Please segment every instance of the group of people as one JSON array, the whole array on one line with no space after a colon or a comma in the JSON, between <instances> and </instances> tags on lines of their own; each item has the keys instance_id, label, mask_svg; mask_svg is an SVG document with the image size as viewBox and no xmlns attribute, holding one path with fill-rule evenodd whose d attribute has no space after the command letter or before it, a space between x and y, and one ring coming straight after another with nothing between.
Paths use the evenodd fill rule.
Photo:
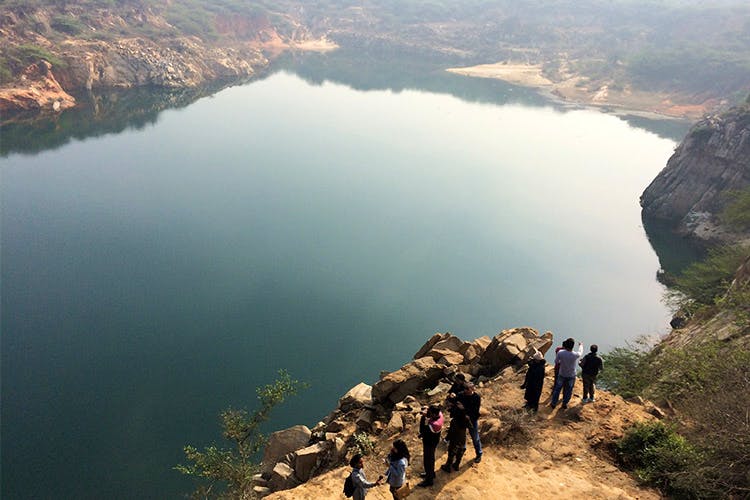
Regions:
<instances>
[{"instance_id":1,"label":"group of people","mask_svg":"<svg viewBox=\"0 0 750 500\"><path fill-rule=\"evenodd\" d=\"M475 450L474 463L481 463L483 451L479 435L478 423L481 397L476 391L474 384L468 381L463 373L457 373L446 400L446 408L451 418L447 433L448 457L440 469L448 473L458 470L466 449L466 437L468 432ZM592 345L588 354L583 357L583 344L579 343L578 350L574 352L575 340L568 337L556 351L554 371L555 379L550 405L553 409L558 403L562 391L562 408L567 409L575 383L577 365L582 368L583 388L583 403L595 402L595 379L603 367L602 359L598 356L598 345ZM353 499L364 500L367 490L386 481L395 500L399 500L401 490L406 482L406 471L410 458L408 447L402 439L395 440L386 461L388 470L374 482L369 482L364 475L364 457L360 454L354 455L350 461L352 482L354 486ZM444 424L444 418L440 405L422 407L418 436L422 439L424 471L421 475L423 479L417 486L428 487L433 485L435 477L435 455ZM529 364L524 383L521 388L525 389L526 408L537 412L544 381L546 362L541 352L535 351Z\"/></svg>"},{"instance_id":2,"label":"group of people","mask_svg":"<svg viewBox=\"0 0 750 500\"><path fill-rule=\"evenodd\" d=\"M482 458L482 447L479 435L478 424L481 396L477 393L473 384L467 381L464 374L458 372L446 400L446 406L451 418L447 433L448 451L447 461L439 468L445 472L458 471L462 459L466 449L466 436L468 431L475 450L474 463L480 463ZM395 441L386 461L388 465L387 471L374 482L368 482L363 471L364 460L361 454L354 455L349 463L353 470L351 475L354 486L353 498L363 500L368 489L381 484L385 479L395 500L399 499L399 492L406 481L406 470L410 456L408 449L404 441L399 439ZM440 441L445 420L440 405L422 407L418 436L422 439L424 471L420 476L424 479L416 486L427 487L434 485L435 473L435 456L437 447Z\"/></svg>"},{"instance_id":3,"label":"group of people","mask_svg":"<svg viewBox=\"0 0 750 500\"><path fill-rule=\"evenodd\" d=\"M551 397L550 406L555 409L560 399L560 395L562 391L562 409L567 409L571 398L576 378L577 365L582 368L583 391L582 403L595 402L595 384L597 376L603 368L603 361L598 355L598 346L594 344L587 355L583 356L584 345L579 342L578 350L574 352L575 340L568 337L556 351L554 370L554 384ZM525 389L525 397L526 403L524 407L533 411L537 411L542 390L545 372L546 362L541 352L536 351L530 361L524 384L520 387Z\"/></svg>"}]
</instances>

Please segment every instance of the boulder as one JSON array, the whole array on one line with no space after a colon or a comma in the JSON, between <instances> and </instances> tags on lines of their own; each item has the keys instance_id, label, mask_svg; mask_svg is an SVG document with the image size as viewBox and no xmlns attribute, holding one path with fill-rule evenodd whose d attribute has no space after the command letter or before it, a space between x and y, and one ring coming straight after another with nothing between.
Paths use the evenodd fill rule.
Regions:
<instances>
[{"instance_id":1,"label":"boulder","mask_svg":"<svg viewBox=\"0 0 750 500\"><path fill-rule=\"evenodd\" d=\"M330 440L331 444L331 462L335 464L339 463L345 458L347 450L346 444L344 440L338 437L336 437Z\"/></svg>"},{"instance_id":2,"label":"boulder","mask_svg":"<svg viewBox=\"0 0 750 500\"><path fill-rule=\"evenodd\" d=\"M387 375L372 387L372 398L375 403L388 404L392 405L401 401L409 395L426 388L434 387L443 375L443 366L438 364L431 357L424 357L413 361L400 369Z\"/></svg>"},{"instance_id":3,"label":"boulder","mask_svg":"<svg viewBox=\"0 0 750 500\"><path fill-rule=\"evenodd\" d=\"M443 350L444 354L436 360L438 364L445 365L458 365L464 363L464 355L458 352L452 351L444 351Z\"/></svg>"},{"instance_id":4,"label":"boulder","mask_svg":"<svg viewBox=\"0 0 750 500\"><path fill-rule=\"evenodd\" d=\"M271 473L280 459L289 453L307 446L312 434L309 428L303 425L298 425L283 430L272 433L265 448L261 466L261 472L265 474Z\"/></svg>"},{"instance_id":5,"label":"boulder","mask_svg":"<svg viewBox=\"0 0 750 500\"><path fill-rule=\"evenodd\" d=\"M450 333L436 333L420 348L414 356L413 359L418 359L426 356L429 351L434 347L434 345L450 336Z\"/></svg>"},{"instance_id":6,"label":"boulder","mask_svg":"<svg viewBox=\"0 0 750 500\"><path fill-rule=\"evenodd\" d=\"M333 433L337 433L341 431L347 426L347 422L346 421L338 420L334 420L326 426L325 431L328 432Z\"/></svg>"},{"instance_id":7,"label":"boulder","mask_svg":"<svg viewBox=\"0 0 750 500\"><path fill-rule=\"evenodd\" d=\"M482 367L480 373L491 376L510 364L520 365L530 359L535 349L540 351L544 354L552 344L552 332L547 332L541 338L535 329L526 327L505 330L494 337L481 356L478 362Z\"/></svg>"},{"instance_id":8,"label":"boulder","mask_svg":"<svg viewBox=\"0 0 750 500\"><path fill-rule=\"evenodd\" d=\"M404 422L400 413L394 411L386 427L384 432L388 435L394 435L403 431L404 429Z\"/></svg>"},{"instance_id":9,"label":"boulder","mask_svg":"<svg viewBox=\"0 0 750 500\"><path fill-rule=\"evenodd\" d=\"M296 478L302 482L306 482L324 463L328 456L331 444L326 442L319 442L297 451L294 460L294 469Z\"/></svg>"},{"instance_id":10,"label":"boulder","mask_svg":"<svg viewBox=\"0 0 750 500\"><path fill-rule=\"evenodd\" d=\"M287 463L279 462L272 468L271 477L269 481L269 488L274 491L283 490L293 488L301 483L296 478L293 469Z\"/></svg>"},{"instance_id":11,"label":"boulder","mask_svg":"<svg viewBox=\"0 0 750 500\"><path fill-rule=\"evenodd\" d=\"M360 408L372 405L372 387L369 385L361 382L352 388L343 396L339 400L338 407L341 411L346 412L356 408Z\"/></svg>"},{"instance_id":12,"label":"boulder","mask_svg":"<svg viewBox=\"0 0 750 500\"><path fill-rule=\"evenodd\" d=\"M471 364L479 360L483 351L481 351L478 347L471 343L464 351L462 354L463 356L463 363L467 364Z\"/></svg>"},{"instance_id":13,"label":"boulder","mask_svg":"<svg viewBox=\"0 0 750 500\"><path fill-rule=\"evenodd\" d=\"M376 419L376 415L374 410L367 408L363 409L356 421L356 425L358 429L362 429L367 430L371 429Z\"/></svg>"},{"instance_id":14,"label":"boulder","mask_svg":"<svg viewBox=\"0 0 750 500\"><path fill-rule=\"evenodd\" d=\"M253 488L253 492L259 497L263 497L267 496L272 492L270 488L262 486L254 486Z\"/></svg>"},{"instance_id":15,"label":"boulder","mask_svg":"<svg viewBox=\"0 0 750 500\"><path fill-rule=\"evenodd\" d=\"M439 384L428 392L427 391L427 396L431 398L435 396L442 395L447 395L448 391L452 385L444 382L440 382Z\"/></svg>"}]
</instances>

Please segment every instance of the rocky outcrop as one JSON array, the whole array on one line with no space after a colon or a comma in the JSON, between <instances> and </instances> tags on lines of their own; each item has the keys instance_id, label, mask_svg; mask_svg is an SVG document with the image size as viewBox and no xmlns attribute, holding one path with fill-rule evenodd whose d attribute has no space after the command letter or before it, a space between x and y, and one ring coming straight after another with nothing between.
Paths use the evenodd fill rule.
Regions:
<instances>
[{"instance_id":1,"label":"rocky outcrop","mask_svg":"<svg viewBox=\"0 0 750 500\"><path fill-rule=\"evenodd\" d=\"M727 193L747 188L750 184L750 105L743 105L720 115L708 117L695 124L675 151L664 169L645 190L640 199L644 217L670 221L678 232L703 239L733 240L738 238L719 225L716 216L728 203Z\"/></svg>"},{"instance_id":2,"label":"rocky outcrop","mask_svg":"<svg viewBox=\"0 0 750 500\"><path fill-rule=\"evenodd\" d=\"M441 404L445 401L452 377L459 372L465 373L480 386L495 378L514 375L536 350L544 353L552 346L552 332L541 335L531 327L507 329L492 338L484 337L468 342L448 333L436 333L416 353L413 360L394 372L385 372L373 386L362 383L355 386L340 398L337 408L310 431L305 426L298 426L272 434L264 454L260 475L255 480L255 492L263 496L275 491L293 488L328 468L339 466L348 453L361 445L362 436L395 436L416 425L420 409L425 404ZM496 422L495 428L507 431L507 427ZM493 430L487 427L487 436L493 436Z\"/></svg>"},{"instance_id":3,"label":"rocky outcrop","mask_svg":"<svg viewBox=\"0 0 750 500\"><path fill-rule=\"evenodd\" d=\"M17 85L9 88L0 88L0 114L16 111L58 112L71 107L75 105L75 99L65 91L56 79L52 72L52 65L45 60L28 66L19 79Z\"/></svg>"},{"instance_id":4,"label":"rocky outcrop","mask_svg":"<svg viewBox=\"0 0 750 500\"><path fill-rule=\"evenodd\" d=\"M259 69L267 67L268 61L257 47L238 45L234 47L209 47L198 38L182 37L171 41L167 46L138 38L119 40L115 43L93 42L71 42L60 48L60 55L68 65L61 74L61 81L67 88L84 88L89 90L99 88L150 86L173 88L197 86L212 80L254 76Z\"/></svg>"},{"instance_id":5,"label":"rocky outcrop","mask_svg":"<svg viewBox=\"0 0 750 500\"><path fill-rule=\"evenodd\" d=\"M261 473L268 473L272 471L279 460L288 454L307 445L311 437L311 431L305 425L298 425L290 428L275 432L270 436L264 451L261 468Z\"/></svg>"},{"instance_id":6,"label":"rocky outcrop","mask_svg":"<svg viewBox=\"0 0 750 500\"><path fill-rule=\"evenodd\" d=\"M0 88L0 112L7 114L23 111L62 110L76 103L66 92L86 90L139 87L186 88L202 86L212 82L252 78L269 66L268 58L290 47L305 49L305 42L319 39L291 16L274 16L272 12L257 12L247 9L241 13L225 12L205 20L200 31L180 23L180 14L168 4L141 5L128 2L105 8L86 9L74 2L56 5L51 3L24 7L0 8L0 35L4 42L3 56L13 55L6 60L13 62L2 76L4 81ZM43 78L31 78L18 66L30 63ZM193 13L202 11L196 6Z\"/></svg>"}]
</instances>

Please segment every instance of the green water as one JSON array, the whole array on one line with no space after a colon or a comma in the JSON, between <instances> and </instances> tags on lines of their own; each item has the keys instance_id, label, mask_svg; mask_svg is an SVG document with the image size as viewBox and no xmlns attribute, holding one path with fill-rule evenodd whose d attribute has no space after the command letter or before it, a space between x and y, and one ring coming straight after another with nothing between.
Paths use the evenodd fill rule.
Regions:
<instances>
[{"instance_id":1,"label":"green water","mask_svg":"<svg viewBox=\"0 0 750 500\"><path fill-rule=\"evenodd\" d=\"M80 109L51 124L4 128L2 150L2 498L177 498L192 486L170 467L181 461L183 444L206 445L219 440L217 413L226 406L252 406L255 386L271 381L280 367L312 386L279 410L269 430L299 423L314 425L349 387L402 365L435 331L449 331L468 339L526 325L600 345L603 351L643 333L666 332L669 314L660 301L663 289L654 277L660 264L642 229L637 197L666 162L676 143L659 123L651 131L594 111L561 111L527 90L430 71L391 71L389 77L410 76L406 83L389 85L384 75L369 86L351 81L356 72L322 58L308 64L291 61L286 71L194 101L203 94L185 96L166 111L146 94L124 94L98 103L111 117Z\"/></svg>"}]
</instances>

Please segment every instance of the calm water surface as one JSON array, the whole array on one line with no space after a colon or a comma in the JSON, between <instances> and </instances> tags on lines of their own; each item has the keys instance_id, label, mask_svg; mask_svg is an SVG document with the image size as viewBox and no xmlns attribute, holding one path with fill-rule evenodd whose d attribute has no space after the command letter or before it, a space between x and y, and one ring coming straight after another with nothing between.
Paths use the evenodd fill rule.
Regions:
<instances>
[{"instance_id":1,"label":"calm water surface","mask_svg":"<svg viewBox=\"0 0 750 500\"><path fill-rule=\"evenodd\" d=\"M278 410L269 430L299 423L312 425L334 407L337 398L358 381L374 382L380 370L398 368L435 331L449 331L468 339L523 325L599 344L604 351L638 335L665 331L669 313L660 301L663 290L654 278L659 264L641 226L638 196L668 159L676 143L609 115L588 111L561 112L550 106L494 103L425 90L359 90L325 81L312 84L286 71L248 85L228 89L181 109L162 112L152 122L114 134L69 141L60 147L30 155L10 153L2 160L2 498L177 498L192 486L170 468L181 461L183 444L206 445L220 439L217 415L226 406L253 406L255 386L273 381L276 369L285 368L312 387Z\"/></svg>"}]
</instances>

